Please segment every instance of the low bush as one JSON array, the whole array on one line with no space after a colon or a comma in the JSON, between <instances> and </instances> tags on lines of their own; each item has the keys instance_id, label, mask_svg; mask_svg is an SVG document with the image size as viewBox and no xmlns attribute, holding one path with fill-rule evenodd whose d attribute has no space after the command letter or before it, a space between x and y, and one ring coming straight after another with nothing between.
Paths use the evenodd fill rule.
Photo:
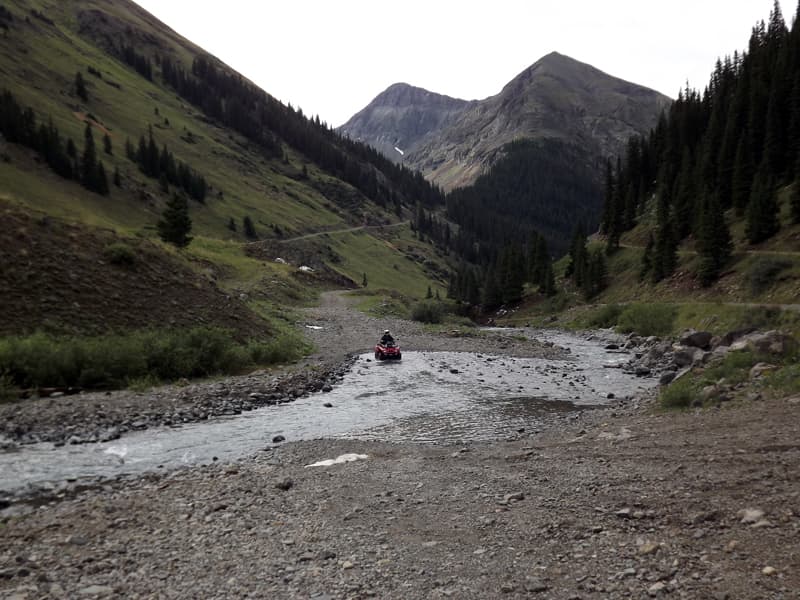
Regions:
<instances>
[{"instance_id":1,"label":"low bush","mask_svg":"<svg viewBox=\"0 0 800 600\"><path fill-rule=\"evenodd\" d=\"M104 257L112 264L120 266L132 266L136 261L136 256L134 250L126 244L121 242L116 242L107 246L104 250Z\"/></svg>"},{"instance_id":2,"label":"low bush","mask_svg":"<svg viewBox=\"0 0 800 600\"><path fill-rule=\"evenodd\" d=\"M622 333L636 333L643 336L666 336L672 332L677 313L676 306L664 304L632 304L625 307L619 316L616 328Z\"/></svg>"},{"instance_id":3,"label":"low bush","mask_svg":"<svg viewBox=\"0 0 800 600\"><path fill-rule=\"evenodd\" d=\"M152 382L239 372L246 367L290 361L300 358L308 347L295 335L281 334L264 341L252 341L247 344L239 344L227 330L209 327L198 327L185 330L159 331L142 331L121 335L108 335L90 338L56 337L40 333L25 337L11 337L0 339L0 372L5 374L5 385L23 388L77 386L87 388L113 388Z\"/></svg>"},{"instance_id":4,"label":"low bush","mask_svg":"<svg viewBox=\"0 0 800 600\"><path fill-rule=\"evenodd\" d=\"M588 327L595 328L611 328L617 325L619 318L623 311L623 307L617 304L607 304L596 309L588 318L587 323Z\"/></svg>"},{"instance_id":5,"label":"low bush","mask_svg":"<svg viewBox=\"0 0 800 600\"><path fill-rule=\"evenodd\" d=\"M700 397L705 387L723 382L727 386L738 386L749 381L751 368L758 363L766 362L775 366L775 371L768 373L759 384L758 389L769 394L782 395L800 392L800 367L795 356L786 356L782 357L762 355L746 350L727 353L723 359L710 365L704 369L693 371L661 390L660 397L661 407L668 410L689 408L695 399Z\"/></svg>"},{"instance_id":6,"label":"low bush","mask_svg":"<svg viewBox=\"0 0 800 600\"><path fill-rule=\"evenodd\" d=\"M696 388L689 379L689 375L677 381L662 389L660 396L660 401L661 407L667 410L680 410L689 408L696 397L698 393Z\"/></svg>"},{"instance_id":7,"label":"low bush","mask_svg":"<svg viewBox=\"0 0 800 600\"><path fill-rule=\"evenodd\" d=\"M445 305L440 302L432 301L421 301L412 306L411 311L411 320L429 324L438 324L442 322L446 313Z\"/></svg>"},{"instance_id":8,"label":"low bush","mask_svg":"<svg viewBox=\"0 0 800 600\"><path fill-rule=\"evenodd\" d=\"M760 257L753 262L747 273L747 279L748 285L752 294L757 295L765 291L774 284L779 274L792 266L792 262L785 258L764 256L766 257Z\"/></svg>"}]
</instances>

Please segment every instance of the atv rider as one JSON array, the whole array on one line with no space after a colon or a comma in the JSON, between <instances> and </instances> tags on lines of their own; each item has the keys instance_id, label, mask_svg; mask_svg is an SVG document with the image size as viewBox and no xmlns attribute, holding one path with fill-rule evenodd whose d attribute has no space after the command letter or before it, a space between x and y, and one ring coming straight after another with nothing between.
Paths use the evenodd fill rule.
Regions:
<instances>
[{"instance_id":1,"label":"atv rider","mask_svg":"<svg viewBox=\"0 0 800 600\"><path fill-rule=\"evenodd\" d=\"M390 333L388 329L384 331L383 335L380 340L381 344L386 345L392 344L394 343L394 339Z\"/></svg>"}]
</instances>

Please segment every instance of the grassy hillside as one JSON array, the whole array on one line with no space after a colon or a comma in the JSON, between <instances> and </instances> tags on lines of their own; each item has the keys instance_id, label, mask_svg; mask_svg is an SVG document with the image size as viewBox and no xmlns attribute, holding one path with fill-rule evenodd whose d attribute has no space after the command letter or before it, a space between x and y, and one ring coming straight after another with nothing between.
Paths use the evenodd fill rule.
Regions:
<instances>
[{"instance_id":1,"label":"grassy hillside","mask_svg":"<svg viewBox=\"0 0 800 600\"><path fill-rule=\"evenodd\" d=\"M570 281L560 278L559 285L567 290L554 299L544 301L534 296L529 296L520 308L511 312L502 319L508 323L550 323L564 326L589 327L618 325L620 316L628 306L650 304L656 307L649 318L656 319L658 314L667 316L669 333L689 328L707 329L720 333L743 327L779 327L800 334L800 225L792 225L789 216L789 187L780 194L781 210L781 230L764 244L750 245L744 234L744 222L731 211L726 215L734 244L733 256L719 280L709 287L702 287L697 279L698 257L691 238L681 245L678 252L679 264L673 276L656 284L641 280L640 273L648 233L652 224L646 214L637 227L623 236L620 250L608 258L607 288L588 303L573 288ZM560 265L562 275L567 261L565 257ZM595 240L597 245L604 245L603 240Z\"/></svg>"},{"instance_id":2,"label":"grassy hillside","mask_svg":"<svg viewBox=\"0 0 800 600\"><path fill-rule=\"evenodd\" d=\"M274 318L284 305L311 301L318 289L342 284L337 273L360 283L363 275L384 287L402 289L405 293L421 297L430 285L437 285L435 270L420 266L433 251L428 245L418 244L417 252L424 259L410 264L396 247L371 230L336 237L330 244L339 261L311 276L297 274L298 263L282 264L248 255L242 219L250 217L260 240L270 244L316 232L342 230L362 225L399 222L401 218L368 200L362 193L323 170L284 142L282 156L275 159L244 137L217 124L166 86L159 75L158 56L163 56L189 70L192 59L202 51L127 0L5 0L1 3L14 17L0 33L0 89L9 89L20 104L33 108L38 124L51 120L64 138L72 138L80 155L87 121L91 124L99 155L109 176L118 169L122 186L112 185L108 198L88 191L77 182L59 178L32 149L0 140L0 199L10 212L55 218L60 227L78 226L87 239L110 234L135 247L149 239L151 251L211 282L223 293L236 297L261 317ZM165 192L156 180L147 178L125 152L126 139L135 144L152 130L154 141L204 177L210 187L204 203L189 200L194 240L186 251L177 251L158 241L155 225L173 188ZM119 59L114 45L128 43L154 63L152 82ZM124 326L102 307L79 321L94 330ZM35 278L47 264L59 264L63 256L44 255L24 266ZM18 278L17 306L3 308L16 311L35 291ZM74 80L79 71L87 85L88 101L79 98ZM86 271L85 276L103 286L109 279L103 274ZM104 153L102 139L107 134L112 142L112 154ZM155 292L148 301L157 304L168 295ZM36 320L20 324L21 331L35 327ZM181 306L170 303L162 309L181 312ZM167 277L157 283L165 289L172 285ZM387 275L391 264L399 264L399 270ZM15 330L15 323L8 322L4 330ZM51 317L55 330L61 317Z\"/></svg>"}]
</instances>

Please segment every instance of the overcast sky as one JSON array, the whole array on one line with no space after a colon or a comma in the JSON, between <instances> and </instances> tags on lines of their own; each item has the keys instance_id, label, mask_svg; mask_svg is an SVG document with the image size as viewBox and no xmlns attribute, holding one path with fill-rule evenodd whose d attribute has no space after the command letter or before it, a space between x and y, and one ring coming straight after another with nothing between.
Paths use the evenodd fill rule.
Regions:
<instances>
[{"instance_id":1,"label":"overcast sky","mask_svg":"<svg viewBox=\"0 0 800 600\"><path fill-rule=\"evenodd\" d=\"M184 36L218 57L274 96L338 127L392 83L404 82L458 98L481 99L498 93L507 82L544 55L554 50L595 66L609 74L653 88L674 98L687 80L697 89L706 86L716 58L746 48L752 26L760 19L767 20L774 0L403 0L399 1L367 0L134 0ZM783 16L790 27L797 5L795 1L782 0Z\"/></svg>"}]
</instances>

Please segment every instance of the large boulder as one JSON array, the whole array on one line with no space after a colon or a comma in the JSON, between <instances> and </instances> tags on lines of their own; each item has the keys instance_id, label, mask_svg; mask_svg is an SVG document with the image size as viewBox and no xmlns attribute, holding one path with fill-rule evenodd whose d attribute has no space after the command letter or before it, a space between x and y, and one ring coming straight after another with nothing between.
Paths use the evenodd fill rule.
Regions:
<instances>
[{"instance_id":1,"label":"large boulder","mask_svg":"<svg viewBox=\"0 0 800 600\"><path fill-rule=\"evenodd\" d=\"M792 354L798 350L798 343L796 339L790 335L775 330L762 333L758 332L748 334L740 338L731 344L731 350L749 350L756 353L763 354L768 354L778 356L787 356Z\"/></svg>"},{"instance_id":2,"label":"large boulder","mask_svg":"<svg viewBox=\"0 0 800 600\"><path fill-rule=\"evenodd\" d=\"M710 345L713 335L712 333L705 331L689 331L682 336L680 343L684 346L692 347L696 348L707 349Z\"/></svg>"}]
</instances>

